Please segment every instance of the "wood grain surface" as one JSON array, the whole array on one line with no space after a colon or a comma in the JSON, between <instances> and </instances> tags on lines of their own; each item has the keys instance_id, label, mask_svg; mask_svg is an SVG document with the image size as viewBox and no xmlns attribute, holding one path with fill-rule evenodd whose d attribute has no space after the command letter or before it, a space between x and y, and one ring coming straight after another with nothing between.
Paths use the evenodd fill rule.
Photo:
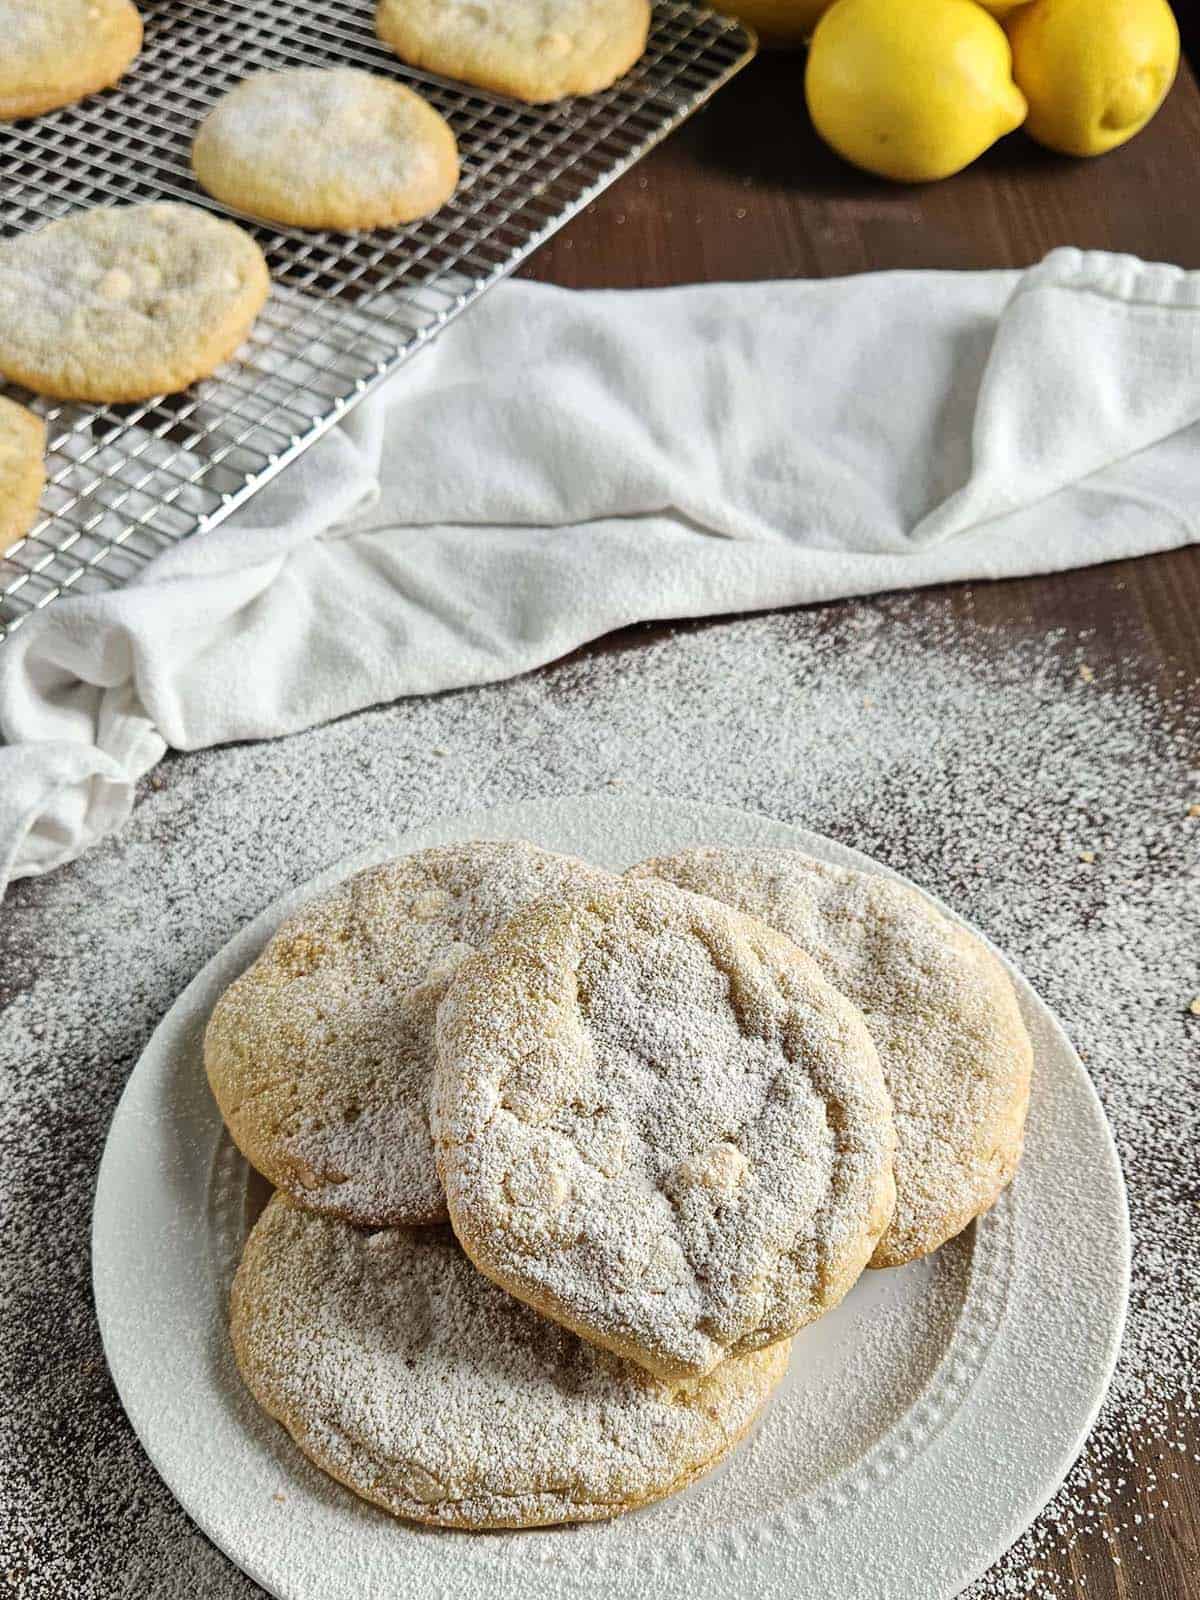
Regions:
<instances>
[{"instance_id":1,"label":"wood grain surface","mask_svg":"<svg viewBox=\"0 0 1200 1600\"><path fill-rule=\"evenodd\" d=\"M573 287L641 287L700 281L827 276L896 267L980 268L1022 266L1063 244L1130 252L1200 269L1200 91L1186 67L1159 117L1137 141L1096 163L1052 157L1018 134L1002 142L969 171L942 185L900 189L852 171L816 140L804 112L800 55L766 55L754 63L702 113L610 190L531 260L522 275ZM932 589L912 602L943 619L947 609L1011 637L1090 629L1088 657L1097 672L1112 666L1165 694L1200 680L1200 547L1048 577ZM1186 1455L1135 1437L1122 1461L1124 1501L1106 1508L1107 1531L1082 1535L1065 1554L1046 1548L1038 1562L1054 1574L1047 1592L1080 1600L1200 1600L1200 1432L1195 1416L1179 1418L1179 1433L1193 1432ZM664 630L658 624L601 640L591 650L635 649ZM1200 44L1200 0L1180 0L1179 10ZM0 1574L19 1593L21 1574Z\"/></svg>"},{"instance_id":2,"label":"wood grain surface","mask_svg":"<svg viewBox=\"0 0 1200 1600\"><path fill-rule=\"evenodd\" d=\"M941 185L902 189L853 171L819 142L805 116L800 55L764 54L676 136L597 201L525 266L524 276L573 287L647 287L699 281L831 276L888 268L969 269L1028 265L1059 245L1115 250L1200 269L1200 90L1186 65L1160 115L1137 140L1097 162L1054 157L1018 133L1003 141L970 170ZM1165 693L1200 680L1200 547L1053 576L930 590L926 602L1007 632L1044 634L1050 629L1092 630L1088 656L1097 668L1112 665ZM1185 1456L1133 1439L1123 1504L1109 1508L1107 1533L1081 1537L1067 1554L1044 1553L1039 1563L1054 1573L1054 1590L1084 1600L1200 1600L1200 1431L1190 1419L1195 1442ZM591 649L626 648L663 631L658 626L614 636ZM1183 10L1185 33L1200 48L1200 19ZM1168 1510L1153 1485L1173 1474Z\"/></svg>"}]
</instances>

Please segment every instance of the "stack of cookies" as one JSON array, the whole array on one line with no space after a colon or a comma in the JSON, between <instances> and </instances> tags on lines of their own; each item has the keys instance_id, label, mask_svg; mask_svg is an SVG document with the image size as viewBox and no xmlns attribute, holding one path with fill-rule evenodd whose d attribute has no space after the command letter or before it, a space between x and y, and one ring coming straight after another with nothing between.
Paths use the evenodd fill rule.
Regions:
<instances>
[{"instance_id":1,"label":"stack of cookies","mask_svg":"<svg viewBox=\"0 0 1200 1600\"><path fill-rule=\"evenodd\" d=\"M1019 1160L1032 1056L1010 981L995 955L910 888L783 850L694 849L616 875L523 842L483 841L433 849L362 872L289 919L216 1007L204 1039L208 1078L233 1139L277 1190L248 1239L231 1298L232 1346L248 1389L319 1467L395 1515L453 1528L511 1528L605 1518L679 1491L729 1453L750 1427L786 1369L793 1335L841 1301L864 1268L897 1266L934 1250L994 1202Z\"/></svg>"}]
</instances>

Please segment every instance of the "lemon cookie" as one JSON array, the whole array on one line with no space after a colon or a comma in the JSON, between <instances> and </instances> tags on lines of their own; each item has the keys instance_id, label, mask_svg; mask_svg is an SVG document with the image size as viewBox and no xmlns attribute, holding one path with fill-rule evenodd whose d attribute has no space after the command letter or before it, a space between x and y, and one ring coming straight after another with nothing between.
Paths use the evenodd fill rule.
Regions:
<instances>
[{"instance_id":1,"label":"lemon cookie","mask_svg":"<svg viewBox=\"0 0 1200 1600\"><path fill-rule=\"evenodd\" d=\"M75 102L117 82L141 49L142 25L138 12L130 0L0 0L0 37L4 42L0 57L0 121L32 116Z\"/></svg>"},{"instance_id":2,"label":"lemon cookie","mask_svg":"<svg viewBox=\"0 0 1200 1600\"><path fill-rule=\"evenodd\" d=\"M64 399L105 403L141 400L181 389L209 374L238 349L268 296L270 276L260 248L244 230L197 208L172 202L90 210L0 242L0 374L37 392Z\"/></svg>"},{"instance_id":3,"label":"lemon cookie","mask_svg":"<svg viewBox=\"0 0 1200 1600\"><path fill-rule=\"evenodd\" d=\"M218 199L253 216L298 227L351 230L407 223L438 209L454 190L459 172L457 145L448 123L421 96L398 83L354 69L297 68L250 76L217 102L200 127L193 145L192 164L199 183Z\"/></svg>"},{"instance_id":4,"label":"lemon cookie","mask_svg":"<svg viewBox=\"0 0 1200 1600\"><path fill-rule=\"evenodd\" d=\"M441 1526L470 1529L511 1528L603 1519L674 1493L717 1464L747 1431L787 1366L787 1343L726 1363L708 1377L667 1384L537 1316L476 1272L446 1229L396 1229L367 1234L274 1197L247 1242L232 1294L231 1337L243 1379L261 1407L284 1425L306 1456L356 1493L399 1516Z\"/></svg>"},{"instance_id":5,"label":"lemon cookie","mask_svg":"<svg viewBox=\"0 0 1200 1600\"><path fill-rule=\"evenodd\" d=\"M42 419L13 401L0 396L0 555L9 543L26 533L35 519L45 480L44 462L46 431Z\"/></svg>"},{"instance_id":6,"label":"lemon cookie","mask_svg":"<svg viewBox=\"0 0 1200 1600\"><path fill-rule=\"evenodd\" d=\"M375 25L380 38L411 65L535 104L604 90L633 66L645 50L651 9L646 0L488 0L378 0Z\"/></svg>"},{"instance_id":7,"label":"lemon cookie","mask_svg":"<svg viewBox=\"0 0 1200 1600\"><path fill-rule=\"evenodd\" d=\"M518 841L482 841L432 849L358 873L286 920L253 965L221 996L205 1035L205 1060L210 1085L234 1140L257 1170L306 1206L371 1226L444 1222L445 1204L434 1161L427 1107L434 1065L436 1011L454 968L527 902L603 876L583 862Z\"/></svg>"},{"instance_id":8,"label":"lemon cookie","mask_svg":"<svg viewBox=\"0 0 1200 1600\"><path fill-rule=\"evenodd\" d=\"M874 1047L862 1018L791 942L752 918L664 884L617 883L527 908L459 970L440 1009L432 1124L452 1225L472 1260L503 1287L587 1338L666 1376L702 1374L724 1359L783 1339L839 1301L864 1267L892 1213L892 1114Z\"/></svg>"},{"instance_id":9,"label":"lemon cookie","mask_svg":"<svg viewBox=\"0 0 1200 1600\"><path fill-rule=\"evenodd\" d=\"M709 895L768 922L812 955L829 980L861 1008L877 1046L893 1100L897 1135L895 1214L873 1257L872 1266L896 1266L926 1254L957 1234L992 1203L1011 1179L1020 1159L1033 1053L1005 967L982 942L941 914L919 891L881 876L833 867L791 850L749 849L691 849L631 869Z\"/></svg>"}]
</instances>

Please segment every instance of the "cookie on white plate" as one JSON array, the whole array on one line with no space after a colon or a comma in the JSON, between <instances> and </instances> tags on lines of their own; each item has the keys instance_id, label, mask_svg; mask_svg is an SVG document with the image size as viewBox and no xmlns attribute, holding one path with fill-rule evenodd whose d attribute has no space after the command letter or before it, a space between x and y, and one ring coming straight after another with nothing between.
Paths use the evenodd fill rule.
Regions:
<instances>
[{"instance_id":1,"label":"cookie on white plate","mask_svg":"<svg viewBox=\"0 0 1200 1600\"><path fill-rule=\"evenodd\" d=\"M261 1407L285 1426L305 1455L353 1491L398 1516L454 1529L516 1528L608 1518L679 1491L722 1459L745 1434L787 1367L787 1343L725 1363L708 1377L667 1384L540 1317L477 1273L446 1229L394 1229L368 1234L303 1209L277 1194L250 1235L233 1288L230 1335L243 1379Z\"/></svg>"},{"instance_id":2,"label":"cookie on white plate","mask_svg":"<svg viewBox=\"0 0 1200 1600\"><path fill-rule=\"evenodd\" d=\"M528 907L459 968L438 1014L438 1065L431 1121L453 1229L476 1265L511 1293L583 1336L666 1376L708 1373L724 1359L787 1337L837 1303L864 1268L890 1218L893 1202L891 1106L874 1046L861 1015L790 941L756 920L666 884L617 882Z\"/></svg>"},{"instance_id":3,"label":"cookie on white plate","mask_svg":"<svg viewBox=\"0 0 1200 1600\"><path fill-rule=\"evenodd\" d=\"M715 898L772 925L809 953L830 981L859 1006L874 1037L894 1104L897 1136L895 1212L870 1264L877 1267L898 1266L935 1250L992 1205L1013 1176L1020 1158L1032 1069L1032 1048L1008 973L990 949L913 888L882 876L832 866L792 850L766 848L697 848L642 863L629 875L662 880Z\"/></svg>"},{"instance_id":4,"label":"cookie on white plate","mask_svg":"<svg viewBox=\"0 0 1200 1600\"><path fill-rule=\"evenodd\" d=\"M253 965L225 991L208 1022L204 1050L209 1083L236 1144L254 1167L300 1203L366 1227L444 1222L447 1215L428 1125L428 1103L434 1068L436 1010L456 966L529 901L608 878L580 860L517 841L476 841L424 850L356 874L287 918Z\"/></svg>"},{"instance_id":5,"label":"cookie on white plate","mask_svg":"<svg viewBox=\"0 0 1200 1600\"><path fill-rule=\"evenodd\" d=\"M375 19L378 36L412 66L536 104L598 92L628 71L645 51L651 12L649 0L379 0Z\"/></svg>"},{"instance_id":6,"label":"cookie on white plate","mask_svg":"<svg viewBox=\"0 0 1200 1600\"><path fill-rule=\"evenodd\" d=\"M179 390L208 375L236 352L266 301L270 285L267 264L256 241L240 227L187 204L157 203L90 209L0 242L0 375L46 396L96 403L132 402Z\"/></svg>"},{"instance_id":7,"label":"cookie on white plate","mask_svg":"<svg viewBox=\"0 0 1200 1600\"><path fill-rule=\"evenodd\" d=\"M193 142L192 163L198 182L217 199L252 216L297 227L346 231L404 224L437 210L452 194L459 177L457 143L449 124L424 98L398 82L355 69L292 68L252 75L222 97L204 119Z\"/></svg>"}]
</instances>

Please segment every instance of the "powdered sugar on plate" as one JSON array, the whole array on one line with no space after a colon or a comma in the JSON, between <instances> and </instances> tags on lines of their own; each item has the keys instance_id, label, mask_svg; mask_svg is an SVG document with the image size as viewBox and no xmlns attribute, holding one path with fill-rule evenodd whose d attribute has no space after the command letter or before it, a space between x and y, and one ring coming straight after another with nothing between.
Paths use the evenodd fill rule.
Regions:
<instances>
[{"instance_id":1,"label":"powdered sugar on plate","mask_svg":"<svg viewBox=\"0 0 1200 1600\"><path fill-rule=\"evenodd\" d=\"M5 1105L0 1200L6 1223L0 1284L0 1469L4 1475L0 1568L28 1595L235 1596L254 1589L190 1524L141 1453L104 1373L87 1286L88 1221L98 1152L120 1088L157 1020L199 965L267 901L363 844L429 818L538 794L584 792L606 784L743 805L826 832L878 857L938 893L1005 947L1065 1019L1099 1086L1122 1149L1135 1233L1135 1282L1126 1344L1108 1406L1082 1464L1038 1527L972 1593L972 1600L1059 1594L1038 1571L1040 1546L1062 1544L1122 1503L1129 1434L1196 1451L1194 1374L1200 1352L1200 1266L1190 1192L1200 1121L1193 1080L1200 1022L1190 1014L1200 942L1200 822L1186 813L1200 798L1193 723L1171 735L1162 706L1105 678L1081 679L1084 652L1063 638L1012 643L979 635L920 598L780 616L687 632L646 650L568 665L532 680L374 711L286 741L179 758L164 766L124 834L50 880L18 884L0 912L0 965L10 1003L0 1022Z\"/></svg>"},{"instance_id":2,"label":"powdered sugar on plate","mask_svg":"<svg viewBox=\"0 0 1200 1600\"><path fill-rule=\"evenodd\" d=\"M438 1006L456 966L527 902L601 876L581 862L513 841L477 841L468 848L432 851L366 870L305 905L280 928L257 961L224 993L205 1030L205 1063L210 1086L240 1147L264 1175L305 1205L366 1227L446 1221L444 1196L435 1167L427 1110L434 1065L434 1027Z\"/></svg>"},{"instance_id":3,"label":"powdered sugar on plate","mask_svg":"<svg viewBox=\"0 0 1200 1600\"><path fill-rule=\"evenodd\" d=\"M728 907L651 880L616 882L524 908L491 944L459 968L439 1011L431 1122L451 1220L468 1256L497 1283L578 1333L665 1376L703 1375L734 1354L763 1348L807 1325L843 1298L872 1254L895 1206L893 1105L864 1019L787 940Z\"/></svg>"},{"instance_id":4,"label":"powdered sugar on plate","mask_svg":"<svg viewBox=\"0 0 1200 1600\"><path fill-rule=\"evenodd\" d=\"M1016 1170L1029 1092L1032 1052L1004 966L982 943L936 911L917 891L877 874L845 871L790 850L728 851L709 846L640 864L631 876L651 875L723 901L777 928L817 961L824 975L862 1011L877 1047L894 1105L896 1137L896 1211L871 1261L878 1267L899 1265L928 1253L956 1235L991 1204Z\"/></svg>"},{"instance_id":5,"label":"powdered sugar on plate","mask_svg":"<svg viewBox=\"0 0 1200 1600\"><path fill-rule=\"evenodd\" d=\"M244 1379L264 1409L281 1421L309 1458L364 1497L408 1519L462 1529L515 1528L598 1519L682 1489L737 1444L789 1364L787 1342L729 1361L700 1382L665 1383L547 1321L484 1278L462 1253L449 1229L388 1229L368 1234L275 1197L248 1240L231 1299L231 1336Z\"/></svg>"}]
</instances>

